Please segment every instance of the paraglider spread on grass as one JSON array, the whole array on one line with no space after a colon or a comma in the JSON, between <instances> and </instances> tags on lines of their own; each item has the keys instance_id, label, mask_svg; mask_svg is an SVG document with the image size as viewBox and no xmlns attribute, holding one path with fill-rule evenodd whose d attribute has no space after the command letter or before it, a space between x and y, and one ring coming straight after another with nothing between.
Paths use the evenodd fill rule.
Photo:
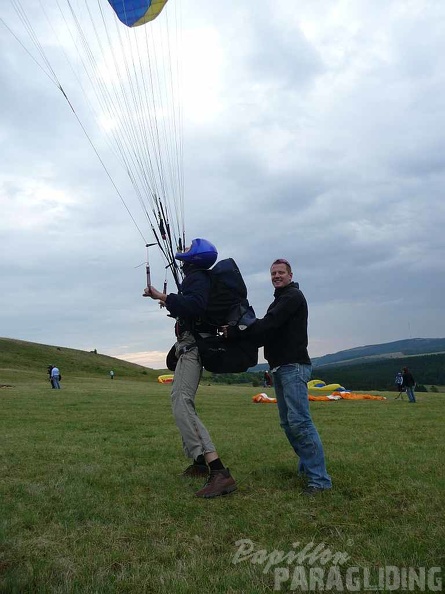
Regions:
<instances>
[{"instance_id":1,"label":"paraglider spread on grass","mask_svg":"<svg viewBox=\"0 0 445 594\"><path fill-rule=\"evenodd\" d=\"M386 397L370 394L354 393L349 391L339 384L326 384L321 380L315 379L308 382L309 401L327 401L350 400L386 400ZM265 393L258 393L251 398L254 403L277 403L276 398L271 398Z\"/></svg>"},{"instance_id":2,"label":"paraglider spread on grass","mask_svg":"<svg viewBox=\"0 0 445 594\"><path fill-rule=\"evenodd\" d=\"M270 397L265 393L260 393L258 394L257 394L252 397L252 401L255 403L275 403L277 402L276 398L272 397Z\"/></svg>"},{"instance_id":3,"label":"paraglider spread on grass","mask_svg":"<svg viewBox=\"0 0 445 594\"><path fill-rule=\"evenodd\" d=\"M325 401L348 400L386 400L386 397L371 394L353 393L345 390L341 392L333 392L332 394L319 396L309 395L309 400L314 401Z\"/></svg>"},{"instance_id":4,"label":"paraglider spread on grass","mask_svg":"<svg viewBox=\"0 0 445 594\"><path fill-rule=\"evenodd\" d=\"M386 397L369 394L355 393L348 390L339 384L331 383L333 384L326 384L321 380L315 379L308 382L309 401L324 401L347 400L386 400Z\"/></svg>"},{"instance_id":5,"label":"paraglider spread on grass","mask_svg":"<svg viewBox=\"0 0 445 594\"><path fill-rule=\"evenodd\" d=\"M157 379L158 383L165 384L171 384L173 381L174 375L172 374L165 374L164 375L160 375Z\"/></svg>"}]
</instances>

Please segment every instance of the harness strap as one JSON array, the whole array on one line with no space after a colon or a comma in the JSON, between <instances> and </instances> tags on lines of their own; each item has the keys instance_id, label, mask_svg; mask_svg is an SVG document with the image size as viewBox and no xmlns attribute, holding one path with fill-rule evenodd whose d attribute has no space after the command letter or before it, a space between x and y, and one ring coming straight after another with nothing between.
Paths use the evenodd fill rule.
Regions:
<instances>
[{"instance_id":1,"label":"harness strap","mask_svg":"<svg viewBox=\"0 0 445 594\"><path fill-rule=\"evenodd\" d=\"M181 348L178 352L178 357L179 357L193 349L197 348L197 344L196 343L192 343L194 344L187 345Z\"/></svg>"}]
</instances>

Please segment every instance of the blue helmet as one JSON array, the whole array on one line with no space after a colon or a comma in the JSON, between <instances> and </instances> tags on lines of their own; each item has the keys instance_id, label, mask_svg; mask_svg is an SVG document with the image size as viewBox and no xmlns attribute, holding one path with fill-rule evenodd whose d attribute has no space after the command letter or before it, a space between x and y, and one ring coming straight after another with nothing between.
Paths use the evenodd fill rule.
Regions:
<instances>
[{"instance_id":1,"label":"blue helmet","mask_svg":"<svg viewBox=\"0 0 445 594\"><path fill-rule=\"evenodd\" d=\"M190 248L186 251L176 253L175 258L176 259L188 264L191 264L197 267L207 269L211 267L216 262L218 255L216 247L206 239L197 238L192 240Z\"/></svg>"}]
</instances>

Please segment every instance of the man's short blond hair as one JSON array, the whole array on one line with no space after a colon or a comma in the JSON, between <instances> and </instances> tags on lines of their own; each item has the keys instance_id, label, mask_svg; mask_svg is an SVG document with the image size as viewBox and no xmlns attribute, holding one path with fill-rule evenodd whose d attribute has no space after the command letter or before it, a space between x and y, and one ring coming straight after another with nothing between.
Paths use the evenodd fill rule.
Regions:
<instances>
[{"instance_id":1,"label":"man's short blond hair","mask_svg":"<svg viewBox=\"0 0 445 594\"><path fill-rule=\"evenodd\" d=\"M276 259L272 264L271 267L272 269L272 266L280 264L284 264L286 267L288 273L292 275L292 271L290 263L285 259L279 258L280 259Z\"/></svg>"}]
</instances>

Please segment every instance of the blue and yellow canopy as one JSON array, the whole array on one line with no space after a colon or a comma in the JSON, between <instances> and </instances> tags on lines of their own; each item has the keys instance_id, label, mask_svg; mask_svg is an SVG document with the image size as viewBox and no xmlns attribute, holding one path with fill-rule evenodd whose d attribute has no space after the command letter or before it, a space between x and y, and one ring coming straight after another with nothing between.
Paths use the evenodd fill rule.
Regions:
<instances>
[{"instance_id":1,"label":"blue and yellow canopy","mask_svg":"<svg viewBox=\"0 0 445 594\"><path fill-rule=\"evenodd\" d=\"M129 27L135 27L146 23L156 18L160 13L168 0L148 0L144 1L138 0L108 0L120 21Z\"/></svg>"}]
</instances>

